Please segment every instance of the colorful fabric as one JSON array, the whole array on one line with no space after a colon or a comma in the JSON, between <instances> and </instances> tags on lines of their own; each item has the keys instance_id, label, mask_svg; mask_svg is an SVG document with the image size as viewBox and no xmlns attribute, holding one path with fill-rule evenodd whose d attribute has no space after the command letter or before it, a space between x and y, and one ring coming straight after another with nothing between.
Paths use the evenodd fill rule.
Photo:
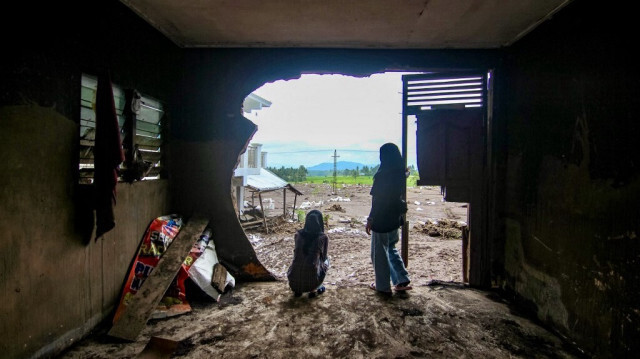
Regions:
<instances>
[{"instance_id":1,"label":"colorful fabric","mask_svg":"<svg viewBox=\"0 0 640 359\"><path fill-rule=\"evenodd\" d=\"M120 301L113 319L114 325L124 311L130 301L156 266L162 256L179 232L182 225L182 218L176 215L170 215L155 218L148 227L142 239L134 262L131 268L123 289Z\"/></svg>"}]
</instances>

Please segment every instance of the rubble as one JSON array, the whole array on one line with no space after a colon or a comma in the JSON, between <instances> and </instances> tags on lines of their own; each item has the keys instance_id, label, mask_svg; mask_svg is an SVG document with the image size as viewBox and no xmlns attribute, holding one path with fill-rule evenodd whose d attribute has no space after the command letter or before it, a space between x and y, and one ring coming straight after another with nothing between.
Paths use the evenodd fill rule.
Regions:
<instances>
[{"instance_id":1,"label":"rubble","mask_svg":"<svg viewBox=\"0 0 640 359\"><path fill-rule=\"evenodd\" d=\"M338 204L334 204L327 208L328 211L332 211L343 212L343 213L347 211L344 208Z\"/></svg>"},{"instance_id":2,"label":"rubble","mask_svg":"<svg viewBox=\"0 0 640 359\"><path fill-rule=\"evenodd\" d=\"M450 219L439 219L437 220L432 220L425 223L416 223L413 227L413 229L420 232L425 233L431 237L442 237L445 239L462 239L462 228L466 226L465 222L449 220Z\"/></svg>"}]
</instances>

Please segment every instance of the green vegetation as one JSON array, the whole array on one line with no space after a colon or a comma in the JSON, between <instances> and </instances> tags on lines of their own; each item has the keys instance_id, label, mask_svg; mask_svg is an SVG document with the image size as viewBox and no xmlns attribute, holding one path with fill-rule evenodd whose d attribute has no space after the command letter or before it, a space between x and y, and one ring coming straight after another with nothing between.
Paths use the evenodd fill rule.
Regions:
<instances>
[{"instance_id":1,"label":"green vegetation","mask_svg":"<svg viewBox=\"0 0 640 359\"><path fill-rule=\"evenodd\" d=\"M283 165L279 168L271 167L267 167L267 169L286 181L289 182L298 182L296 183L306 182L308 170L303 166L301 165L297 168L292 168L294 167L286 168Z\"/></svg>"},{"instance_id":2,"label":"green vegetation","mask_svg":"<svg viewBox=\"0 0 640 359\"><path fill-rule=\"evenodd\" d=\"M331 217L331 215L329 214L323 214L323 222L325 227L328 228L329 226L329 221Z\"/></svg>"},{"instance_id":3,"label":"green vegetation","mask_svg":"<svg viewBox=\"0 0 640 359\"><path fill-rule=\"evenodd\" d=\"M281 167L279 168L270 167L266 168L286 181L292 183L318 183L333 184L333 173L328 171L322 173L322 175L309 175L309 171L302 165L297 168L290 167L290 168ZM344 184L349 185L373 185L373 176L378 169L379 165L372 167L364 166L362 169L358 168L351 170L347 169L345 170L337 171L337 184L340 185ZM407 187L415 187L418 177L417 172L413 166L410 166L411 174L407 180Z\"/></svg>"},{"instance_id":4,"label":"green vegetation","mask_svg":"<svg viewBox=\"0 0 640 359\"><path fill-rule=\"evenodd\" d=\"M416 174L413 174L413 171L412 174L408 177L407 182L407 187L416 187L417 185L417 181L419 178L420 177Z\"/></svg>"},{"instance_id":5,"label":"green vegetation","mask_svg":"<svg viewBox=\"0 0 640 359\"><path fill-rule=\"evenodd\" d=\"M380 166L378 165L371 167L365 165L361 168L357 167L354 169L349 169L337 170L337 176L351 176L355 177L362 176L373 176ZM309 170L307 173L308 176L320 177L329 176L333 176L333 172L332 168L327 170Z\"/></svg>"},{"instance_id":6,"label":"green vegetation","mask_svg":"<svg viewBox=\"0 0 640 359\"><path fill-rule=\"evenodd\" d=\"M337 176L337 184L340 185L344 184L349 185L373 185L373 176L359 176L355 177L351 176ZM295 183L316 183L318 184L323 183L328 184L332 184L333 180L333 176L307 176L305 181L298 181ZM418 179L418 174L412 174L407 180L407 187L415 187Z\"/></svg>"},{"instance_id":7,"label":"green vegetation","mask_svg":"<svg viewBox=\"0 0 640 359\"><path fill-rule=\"evenodd\" d=\"M297 219L299 223L304 223L305 219L305 211L303 210L296 210Z\"/></svg>"},{"instance_id":8,"label":"green vegetation","mask_svg":"<svg viewBox=\"0 0 640 359\"><path fill-rule=\"evenodd\" d=\"M351 184L371 185L373 182L373 176L359 176L354 178L353 176L337 176L336 180L338 185L345 184ZM307 176L306 181L301 181L307 183L321 183L332 184L333 180L333 176Z\"/></svg>"}]
</instances>

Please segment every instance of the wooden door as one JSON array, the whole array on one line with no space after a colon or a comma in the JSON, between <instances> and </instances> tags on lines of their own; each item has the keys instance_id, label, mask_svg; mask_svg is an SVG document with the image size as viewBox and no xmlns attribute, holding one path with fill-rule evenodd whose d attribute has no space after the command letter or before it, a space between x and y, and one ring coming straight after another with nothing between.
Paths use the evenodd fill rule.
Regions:
<instances>
[{"instance_id":1,"label":"wooden door","mask_svg":"<svg viewBox=\"0 0 640 359\"><path fill-rule=\"evenodd\" d=\"M457 72L459 73L435 73L403 76L403 110L405 116L415 115L417 123L416 141L417 161L419 176L418 185L432 185L441 186L445 200L453 202L468 202L468 247L463 245L463 281L475 286L486 286L489 270L485 232L486 228L483 207L483 177L486 155L486 91L487 77L481 73Z\"/></svg>"},{"instance_id":2,"label":"wooden door","mask_svg":"<svg viewBox=\"0 0 640 359\"><path fill-rule=\"evenodd\" d=\"M482 176L483 144L482 128L483 114L480 109L466 110L446 110L435 110L417 116L417 161L420 177L418 185L438 185L443 187L445 200L453 202L471 202L471 187Z\"/></svg>"}]
</instances>

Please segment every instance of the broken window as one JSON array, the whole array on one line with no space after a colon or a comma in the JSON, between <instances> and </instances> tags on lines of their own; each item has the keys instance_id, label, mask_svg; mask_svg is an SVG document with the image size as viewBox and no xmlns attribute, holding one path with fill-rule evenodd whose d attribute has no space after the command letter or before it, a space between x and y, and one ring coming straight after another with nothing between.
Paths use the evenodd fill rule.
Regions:
<instances>
[{"instance_id":1,"label":"broken window","mask_svg":"<svg viewBox=\"0 0 640 359\"><path fill-rule=\"evenodd\" d=\"M128 146L133 149L121 166L136 171L136 175L131 175L131 171L121 171L118 181L150 180L159 179L161 174L162 142L162 119L164 114L162 102L148 96L139 94L134 90L125 90L114 84L112 87L117 116L123 142L131 138L129 146L124 142L125 150ZM81 93L79 175L79 184L92 184L94 179L95 112L97 84L97 78L83 73L81 83ZM133 115L135 136L126 136L125 125L126 120L124 110L127 99L127 93L140 103L138 109Z\"/></svg>"}]
</instances>

